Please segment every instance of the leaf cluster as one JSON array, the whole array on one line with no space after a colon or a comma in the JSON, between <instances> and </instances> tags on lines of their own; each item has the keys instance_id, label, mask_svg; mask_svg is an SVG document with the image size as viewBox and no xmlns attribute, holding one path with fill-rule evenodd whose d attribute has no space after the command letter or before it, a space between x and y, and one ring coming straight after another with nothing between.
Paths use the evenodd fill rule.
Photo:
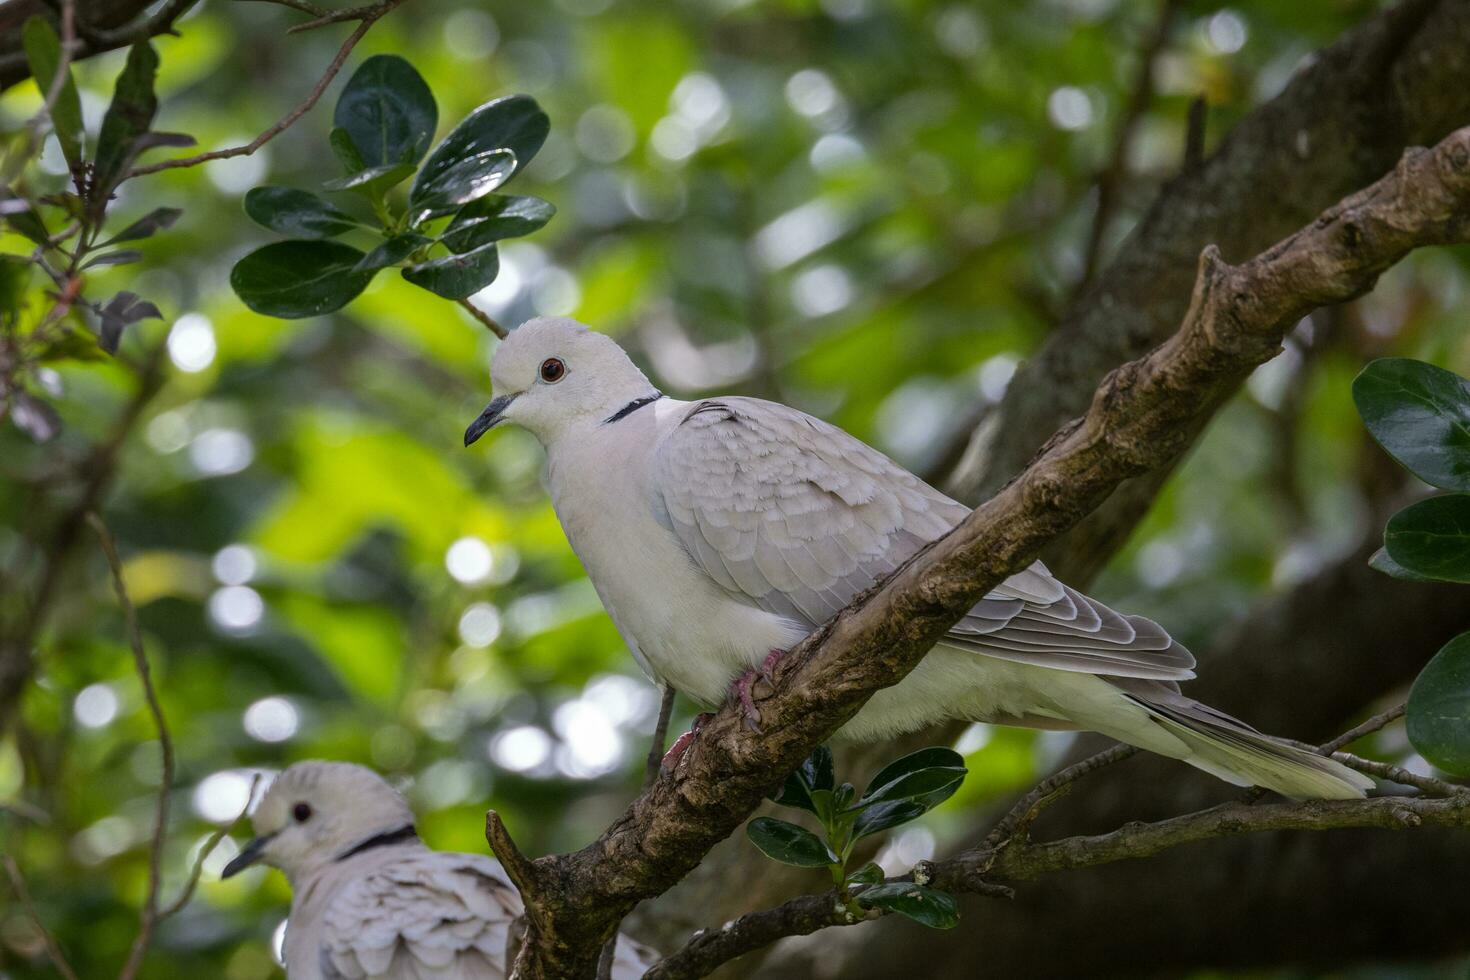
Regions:
<instances>
[{"instance_id":1,"label":"leaf cluster","mask_svg":"<svg viewBox=\"0 0 1470 980\"><path fill-rule=\"evenodd\" d=\"M1368 431L1390 455L1427 484L1451 492L1423 499L1396 513L1387 523L1383 546L1371 559L1372 566L1388 574L1405 580L1470 583L1470 381L1447 370L1408 358L1383 358L1368 365L1353 383L1353 398ZM1470 632L1454 638L1440 650L1414 682L1406 708L1407 729L1411 742L1426 759L1445 771L1461 776L1470 775Z\"/></svg>"}]
</instances>

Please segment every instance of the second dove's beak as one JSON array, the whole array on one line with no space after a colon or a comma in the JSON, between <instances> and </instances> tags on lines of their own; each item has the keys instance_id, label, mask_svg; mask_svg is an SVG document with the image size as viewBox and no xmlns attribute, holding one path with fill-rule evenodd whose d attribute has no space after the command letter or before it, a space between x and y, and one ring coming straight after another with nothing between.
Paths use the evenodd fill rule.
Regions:
<instances>
[{"instance_id":1,"label":"second dove's beak","mask_svg":"<svg viewBox=\"0 0 1470 980\"><path fill-rule=\"evenodd\" d=\"M481 414L473 421L464 433L464 445L468 447L499 422L504 412L516 396L511 394L494 397Z\"/></svg>"},{"instance_id":2,"label":"second dove's beak","mask_svg":"<svg viewBox=\"0 0 1470 980\"><path fill-rule=\"evenodd\" d=\"M264 849L274 835L268 835L263 837L257 837L248 842L240 852L221 870L221 878L226 880L262 860L264 856Z\"/></svg>"}]
</instances>

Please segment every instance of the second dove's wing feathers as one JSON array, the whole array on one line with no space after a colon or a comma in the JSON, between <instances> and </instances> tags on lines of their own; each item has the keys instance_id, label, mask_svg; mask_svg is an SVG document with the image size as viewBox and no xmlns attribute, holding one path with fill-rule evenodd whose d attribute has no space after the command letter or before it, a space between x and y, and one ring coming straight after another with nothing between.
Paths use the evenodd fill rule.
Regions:
<instances>
[{"instance_id":1,"label":"second dove's wing feathers","mask_svg":"<svg viewBox=\"0 0 1470 980\"><path fill-rule=\"evenodd\" d=\"M729 397L697 403L658 447L655 464L661 514L699 567L734 596L813 628L844 607L857 594L894 570L928 542L952 530L970 511L842 430L786 406L753 398ZM1158 625L1140 616L1123 616L1058 581L1039 562L1003 582L952 629L945 642L992 657L1051 668L1120 677L1176 682L1193 677L1194 658Z\"/></svg>"},{"instance_id":2,"label":"second dove's wing feathers","mask_svg":"<svg viewBox=\"0 0 1470 980\"><path fill-rule=\"evenodd\" d=\"M478 855L425 851L399 859L359 877L331 901L322 924L320 957L323 977L335 980L504 980L512 926L522 910L521 898L494 860ZM645 952L625 937L620 937L613 975L616 980L631 980L646 970Z\"/></svg>"}]
</instances>

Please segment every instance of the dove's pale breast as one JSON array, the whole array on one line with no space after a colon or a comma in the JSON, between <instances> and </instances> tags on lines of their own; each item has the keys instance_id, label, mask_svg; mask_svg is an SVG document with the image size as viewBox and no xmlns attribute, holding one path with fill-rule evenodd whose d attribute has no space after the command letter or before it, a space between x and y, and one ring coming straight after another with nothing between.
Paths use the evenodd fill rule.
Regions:
<instances>
[{"instance_id":1,"label":"dove's pale breast","mask_svg":"<svg viewBox=\"0 0 1470 980\"><path fill-rule=\"evenodd\" d=\"M644 670L697 700L714 705L724 698L732 678L757 663L772 650L788 648L808 632L811 627L740 600L698 570L677 536L657 518L663 500L654 487L653 458L661 441L694 406L666 397L615 422L595 425L558 440L548 455L548 491L569 543L587 572L605 608Z\"/></svg>"}]
</instances>

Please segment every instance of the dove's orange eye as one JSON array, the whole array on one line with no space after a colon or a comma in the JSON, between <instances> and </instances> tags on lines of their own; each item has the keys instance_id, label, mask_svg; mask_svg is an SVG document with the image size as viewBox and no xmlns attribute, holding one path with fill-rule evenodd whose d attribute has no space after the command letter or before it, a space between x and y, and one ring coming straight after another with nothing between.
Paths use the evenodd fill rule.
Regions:
<instances>
[{"instance_id":1,"label":"dove's orange eye","mask_svg":"<svg viewBox=\"0 0 1470 980\"><path fill-rule=\"evenodd\" d=\"M540 367L540 376L543 381L549 383L556 383L564 377L566 369L563 361L554 357L544 360Z\"/></svg>"}]
</instances>

